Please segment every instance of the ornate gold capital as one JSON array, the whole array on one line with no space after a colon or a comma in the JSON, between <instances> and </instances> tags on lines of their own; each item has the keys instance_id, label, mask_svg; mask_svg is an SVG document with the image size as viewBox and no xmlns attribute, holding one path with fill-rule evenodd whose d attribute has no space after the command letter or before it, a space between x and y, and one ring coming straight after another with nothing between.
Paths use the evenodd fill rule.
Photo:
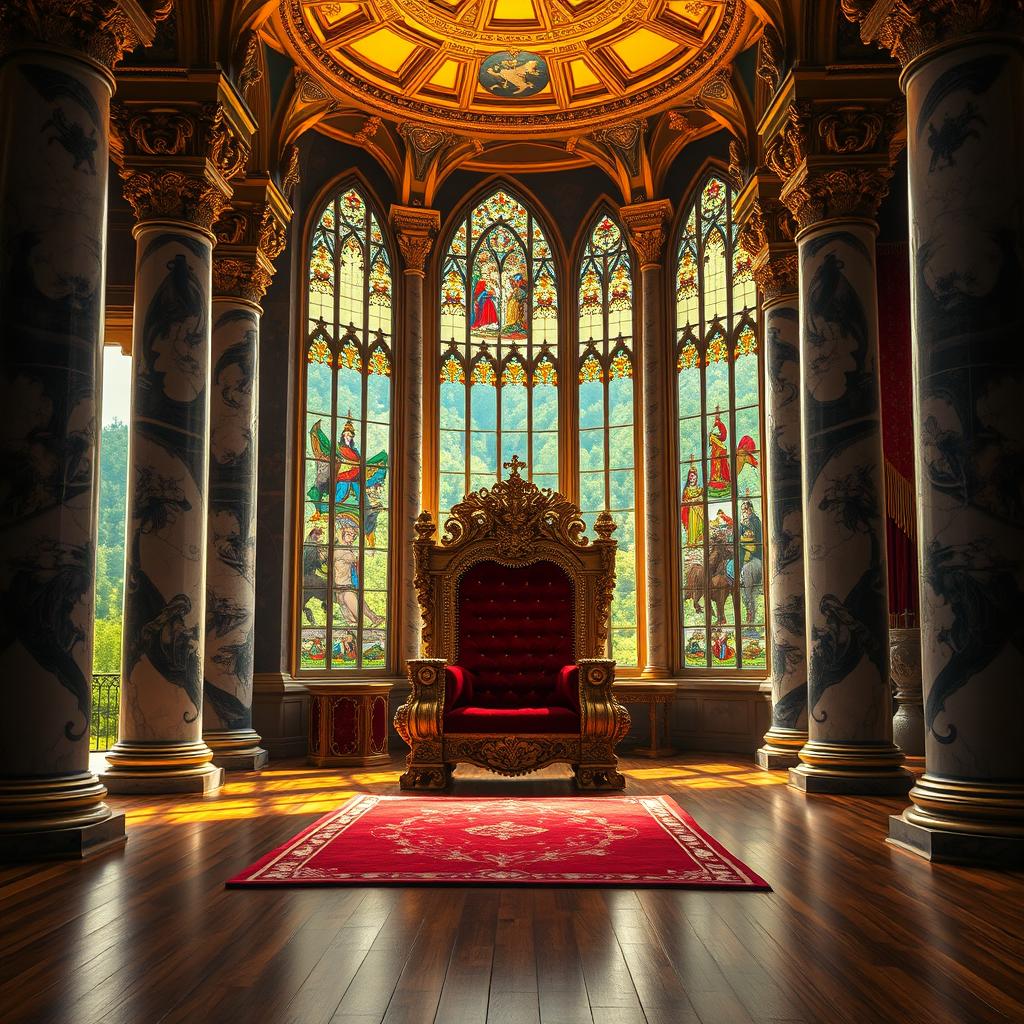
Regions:
<instances>
[{"instance_id":1,"label":"ornate gold capital","mask_svg":"<svg viewBox=\"0 0 1024 1024\"><path fill-rule=\"evenodd\" d=\"M110 70L123 58L124 54L138 47L151 45L155 35L155 24L168 16L172 5L157 0L141 3L136 0L35 0L31 3L18 3L9 1L0 6L0 54L29 43L43 43L82 54Z\"/></svg>"},{"instance_id":2,"label":"ornate gold capital","mask_svg":"<svg viewBox=\"0 0 1024 1024\"><path fill-rule=\"evenodd\" d=\"M433 244L440 227L440 212L430 208L392 205L389 217L392 227L396 234L403 260L404 273L423 277Z\"/></svg>"},{"instance_id":3,"label":"ornate gold capital","mask_svg":"<svg viewBox=\"0 0 1024 1024\"><path fill-rule=\"evenodd\" d=\"M198 72L181 81L158 74L125 80L111 109L111 156L119 164L125 196L140 221L156 217L183 220L209 232L233 192L229 182L243 171L250 155L250 142L255 126L230 82L220 71ZM176 95L175 102L167 102L167 95Z\"/></svg>"},{"instance_id":4,"label":"ornate gold capital","mask_svg":"<svg viewBox=\"0 0 1024 1024\"><path fill-rule=\"evenodd\" d=\"M660 268L672 210L671 203L666 199L631 204L620 208L622 219L629 233L630 239L639 254L641 271Z\"/></svg>"},{"instance_id":5,"label":"ornate gold capital","mask_svg":"<svg viewBox=\"0 0 1024 1024\"><path fill-rule=\"evenodd\" d=\"M285 247L287 239L287 227L292 211L271 179L265 176L254 176L235 183L230 205L213 226L216 243L214 258L214 295L239 297L260 303L274 275L274 263Z\"/></svg>"},{"instance_id":6,"label":"ornate gold capital","mask_svg":"<svg viewBox=\"0 0 1024 1024\"><path fill-rule=\"evenodd\" d=\"M873 218L887 192L893 162L903 140L904 100L885 96L855 102L809 99L791 101L776 132L765 141L765 162L782 182L780 197L801 229L835 215Z\"/></svg>"},{"instance_id":7,"label":"ornate gold capital","mask_svg":"<svg viewBox=\"0 0 1024 1024\"><path fill-rule=\"evenodd\" d=\"M269 288L273 274L255 260L245 260L232 257L219 256L215 253L213 264L213 297L235 297L259 304Z\"/></svg>"},{"instance_id":8,"label":"ornate gold capital","mask_svg":"<svg viewBox=\"0 0 1024 1024\"><path fill-rule=\"evenodd\" d=\"M139 222L164 218L183 221L209 231L225 206L228 197L223 189L201 177L193 177L175 170L138 170L124 165L119 171L123 180L123 193Z\"/></svg>"},{"instance_id":9,"label":"ornate gold capital","mask_svg":"<svg viewBox=\"0 0 1024 1024\"><path fill-rule=\"evenodd\" d=\"M780 185L776 178L761 172L737 197L735 208L736 217L741 223L739 235L741 245L751 257L753 264L752 271L763 298L768 300L797 291L797 262L794 225L789 210L779 197Z\"/></svg>"},{"instance_id":10,"label":"ornate gold capital","mask_svg":"<svg viewBox=\"0 0 1024 1024\"><path fill-rule=\"evenodd\" d=\"M860 37L865 44L875 44L887 51L904 67L916 58L938 45L979 32L997 30L1021 31L1024 15L1024 0L841 0L842 10L847 19L860 25Z\"/></svg>"}]
</instances>

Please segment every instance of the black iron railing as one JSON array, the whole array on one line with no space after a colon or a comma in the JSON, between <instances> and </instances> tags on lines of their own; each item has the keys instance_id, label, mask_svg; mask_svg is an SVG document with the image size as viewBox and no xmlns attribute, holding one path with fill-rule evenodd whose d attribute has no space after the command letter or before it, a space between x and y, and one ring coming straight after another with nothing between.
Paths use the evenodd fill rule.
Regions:
<instances>
[{"instance_id":1,"label":"black iron railing","mask_svg":"<svg viewBox=\"0 0 1024 1024\"><path fill-rule=\"evenodd\" d=\"M120 690L120 673L99 673L92 676L92 710L90 728L90 751L108 751L117 740Z\"/></svg>"}]
</instances>

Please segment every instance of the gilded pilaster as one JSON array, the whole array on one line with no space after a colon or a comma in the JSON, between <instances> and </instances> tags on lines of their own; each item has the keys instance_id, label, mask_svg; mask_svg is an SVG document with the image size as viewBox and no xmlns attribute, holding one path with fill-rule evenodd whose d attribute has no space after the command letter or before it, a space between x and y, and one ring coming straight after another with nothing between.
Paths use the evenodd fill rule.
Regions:
<instances>
[{"instance_id":1,"label":"gilded pilaster","mask_svg":"<svg viewBox=\"0 0 1024 1024\"><path fill-rule=\"evenodd\" d=\"M206 593L213 227L233 194L229 181L245 167L254 125L227 80L218 72L191 72L170 80L160 76L132 79L112 118L118 136L113 156L119 165L124 193L135 214L136 261L133 336L133 386L129 452L128 517L119 740L110 752L104 780L111 792L212 791L220 785L224 772L211 763L213 754L202 738L204 644L208 609Z\"/></svg>"},{"instance_id":2,"label":"gilded pilaster","mask_svg":"<svg viewBox=\"0 0 1024 1024\"><path fill-rule=\"evenodd\" d=\"M0 243L6 269L0 280L0 392L3 396L3 430L0 439L4 499L0 511L0 619L4 623L0 673L9 690L9 712L0 725L0 860L85 856L125 842L124 817L104 804L106 790L89 767L94 608L96 506L105 266L110 102L114 81L112 68L128 49L153 42L154 24L145 7L130 0L82 3L69 0L3 4L0 17Z\"/></svg>"},{"instance_id":3,"label":"gilded pilaster","mask_svg":"<svg viewBox=\"0 0 1024 1024\"><path fill-rule=\"evenodd\" d=\"M912 781L893 742L888 656L888 610L875 247L877 209L888 188L892 159L899 146L902 107L890 75L861 83L862 99L848 99L850 82L839 82L842 100L793 76L780 94L766 137L765 160L781 181L780 197L798 226L800 395L805 613L805 634L808 639L808 740L799 752L800 766L790 770L790 784L809 792L904 793Z\"/></svg>"},{"instance_id":4,"label":"gilded pilaster","mask_svg":"<svg viewBox=\"0 0 1024 1024\"><path fill-rule=\"evenodd\" d=\"M672 618L670 610L674 590L667 555L672 541L668 468L670 464L668 441L671 431L668 354L669 346L664 335L663 298L663 260L672 208L669 200L656 200L621 207L620 213L632 243L639 257L642 301L641 341L643 374L644 488L646 620L646 663L642 675L646 678L664 678L670 674L670 633Z\"/></svg>"},{"instance_id":5,"label":"gilded pilaster","mask_svg":"<svg viewBox=\"0 0 1024 1024\"><path fill-rule=\"evenodd\" d=\"M273 276L275 261L284 249L291 210L270 178L252 176L234 183L231 203L214 225L211 380L205 643L203 679L203 739L214 753L213 764L225 769L260 770L269 758L252 726L257 513L257 441L261 302Z\"/></svg>"},{"instance_id":6,"label":"gilded pilaster","mask_svg":"<svg viewBox=\"0 0 1024 1024\"><path fill-rule=\"evenodd\" d=\"M423 284L430 253L440 227L440 213L436 210L418 207L392 205L389 219L397 237L402 258L403 280L403 330L401 339L398 381L400 392L398 415L403 463L401 536L404 540L399 568L400 637L398 653L400 665L421 656L421 619L413 581L415 572L412 540L415 535L415 523L422 509L423 474L423 395L424 337Z\"/></svg>"},{"instance_id":7,"label":"gilded pilaster","mask_svg":"<svg viewBox=\"0 0 1024 1024\"><path fill-rule=\"evenodd\" d=\"M1018 0L913 0L843 1L844 13L860 23L862 38L888 49L903 66L901 83L906 93L913 313L914 427L917 438L918 530L926 771L910 791L912 806L890 820L890 840L929 859L1024 866L1024 652L1018 614L1024 595L1024 518L1020 493L1024 435L1020 396L1024 385L1022 246L1024 242L1024 122L1024 5Z\"/></svg>"}]
</instances>

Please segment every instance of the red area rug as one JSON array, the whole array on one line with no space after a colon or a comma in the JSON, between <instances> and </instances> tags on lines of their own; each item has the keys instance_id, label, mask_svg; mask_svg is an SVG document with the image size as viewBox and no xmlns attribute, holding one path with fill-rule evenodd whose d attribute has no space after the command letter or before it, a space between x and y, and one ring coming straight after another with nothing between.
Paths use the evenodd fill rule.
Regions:
<instances>
[{"instance_id":1,"label":"red area rug","mask_svg":"<svg viewBox=\"0 0 1024 1024\"><path fill-rule=\"evenodd\" d=\"M227 882L228 886L437 884L652 886L765 890L768 884L701 829L691 817L665 796L541 799L529 797L497 798L391 797L359 794Z\"/></svg>"}]
</instances>

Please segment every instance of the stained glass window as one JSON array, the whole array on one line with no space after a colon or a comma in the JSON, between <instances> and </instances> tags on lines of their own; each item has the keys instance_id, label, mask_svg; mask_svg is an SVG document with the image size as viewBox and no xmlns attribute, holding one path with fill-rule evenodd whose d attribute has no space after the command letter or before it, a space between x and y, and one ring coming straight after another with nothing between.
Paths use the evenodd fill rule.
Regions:
<instances>
[{"instance_id":1,"label":"stained glass window","mask_svg":"<svg viewBox=\"0 0 1024 1024\"><path fill-rule=\"evenodd\" d=\"M526 473L538 486L558 488L558 293L554 259L546 232L528 206L509 191L501 187L471 209L451 234L441 266L440 295L440 508L443 515L469 491L489 486L506 474L501 465L517 455L528 466Z\"/></svg>"},{"instance_id":2,"label":"stained glass window","mask_svg":"<svg viewBox=\"0 0 1024 1024\"><path fill-rule=\"evenodd\" d=\"M618 528L615 535L618 542L615 591L612 604L610 637L611 655L622 666L638 665L638 641L635 534L636 456L634 425L633 284L629 251L618 222L608 213L600 213L587 236L579 267L578 294L579 477L581 510L590 529L600 510L609 509Z\"/></svg>"},{"instance_id":3,"label":"stained glass window","mask_svg":"<svg viewBox=\"0 0 1024 1024\"><path fill-rule=\"evenodd\" d=\"M302 382L304 399L301 540L301 586L298 611L298 666L301 671L338 671L385 668L389 626L390 472L391 445L393 293L392 263L378 217L359 188L345 187L321 209L312 234L308 258L307 323Z\"/></svg>"},{"instance_id":4,"label":"stained glass window","mask_svg":"<svg viewBox=\"0 0 1024 1024\"><path fill-rule=\"evenodd\" d=\"M732 218L732 188L721 178L713 174L704 180L684 217L676 252L675 303L675 351L678 394L682 637L684 667L694 669L764 670L767 661L763 578L763 471L760 405L760 376L756 322L756 290L751 271L751 260L738 241L738 228Z\"/></svg>"}]
</instances>

